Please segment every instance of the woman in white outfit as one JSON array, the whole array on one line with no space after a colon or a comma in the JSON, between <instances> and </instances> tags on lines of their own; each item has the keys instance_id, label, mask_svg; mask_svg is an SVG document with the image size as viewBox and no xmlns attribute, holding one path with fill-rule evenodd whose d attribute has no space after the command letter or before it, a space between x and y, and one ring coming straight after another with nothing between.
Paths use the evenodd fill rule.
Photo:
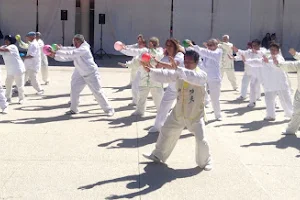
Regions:
<instances>
[{"instance_id":1,"label":"woman in white outfit","mask_svg":"<svg viewBox=\"0 0 300 200\"><path fill-rule=\"evenodd\" d=\"M6 67L7 75L5 83L6 89L6 94L7 102L11 104L12 92L12 86L15 81L18 89L19 100L19 104L22 104L24 100L25 95L24 94L24 89L25 71L25 67L23 62L20 56L19 51L16 45L15 46L16 41L15 37L10 35L6 35L4 39L5 45L0 48L0 53L3 57L4 61Z\"/></svg>"},{"instance_id":2,"label":"woman in white outfit","mask_svg":"<svg viewBox=\"0 0 300 200\"><path fill-rule=\"evenodd\" d=\"M166 90L163 96L155 121L154 126L150 128L149 133L151 133L160 132L161 128L165 122L169 112L171 109L177 97L176 81L172 83L169 83L169 85ZM159 68L166 68L170 65L169 58L170 57L174 58L174 59L178 64L179 67L184 67L184 54L181 52L179 44L175 39L168 39L165 44L165 50L166 48L165 56L162 60L157 62L158 69Z\"/></svg>"},{"instance_id":3,"label":"woman in white outfit","mask_svg":"<svg viewBox=\"0 0 300 200\"><path fill-rule=\"evenodd\" d=\"M41 59L41 66L42 80L43 80L45 85L48 85L49 84L48 73L49 75L48 64L48 59L46 55L44 54L43 49L44 45L45 45L42 39L41 38L42 36L40 32L37 32L36 35L37 41L40 47Z\"/></svg>"}]
</instances>

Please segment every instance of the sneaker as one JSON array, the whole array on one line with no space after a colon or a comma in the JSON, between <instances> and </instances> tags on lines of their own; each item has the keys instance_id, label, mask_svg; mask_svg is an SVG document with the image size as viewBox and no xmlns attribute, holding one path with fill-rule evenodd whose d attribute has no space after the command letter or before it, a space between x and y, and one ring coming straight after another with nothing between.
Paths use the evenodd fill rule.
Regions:
<instances>
[{"instance_id":1,"label":"sneaker","mask_svg":"<svg viewBox=\"0 0 300 200\"><path fill-rule=\"evenodd\" d=\"M216 117L217 122L218 121L222 121L223 120L222 117Z\"/></svg>"},{"instance_id":2,"label":"sneaker","mask_svg":"<svg viewBox=\"0 0 300 200\"><path fill-rule=\"evenodd\" d=\"M265 116L264 121L275 121L276 119L272 117L266 117Z\"/></svg>"},{"instance_id":3,"label":"sneaker","mask_svg":"<svg viewBox=\"0 0 300 200\"><path fill-rule=\"evenodd\" d=\"M2 109L2 114L8 114L8 110L6 106L5 108Z\"/></svg>"},{"instance_id":4,"label":"sneaker","mask_svg":"<svg viewBox=\"0 0 300 200\"><path fill-rule=\"evenodd\" d=\"M7 102L9 104L13 103L12 102L12 100L11 99L7 99L6 103Z\"/></svg>"},{"instance_id":5,"label":"sneaker","mask_svg":"<svg viewBox=\"0 0 300 200\"><path fill-rule=\"evenodd\" d=\"M143 116L145 115L137 111L134 112L130 115L133 116Z\"/></svg>"},{"instance_id":6,"label":"sneaker","mask_svg":"<svg viewBox=\"0 0 300 200\"><path fill-rule=\"evenodd\" d=\"M113 116L115 112L114 109L111 109L106 112L106 113L108 117L112 117Z\"/></svg>"},{"instance_id":7,"label":"sneaker","mask_svg":"<svg viewBox=\"0 0 300 200\"><path fill-rule=\"evenodd\" d=\"M246 106L249 108L254 108L256 105L256 103L254 102L250 103Z\"/></svg>"},{"instance_id":8,"label":"sneaker","mask_svg":"<svg viewBox=\"0 0 300 200\"><path fill-rule=\"evenodd\" d=\"M129 103L128 106L136 106L136 103L132 102L133 103Z\"/></svg>"},{"instance_id":9,"label":"sneaker","mask_svg":"<svg viewBox=\"0 0 300 200\"><path fill-rule=\"evenodd\" d=\"M245 97L241 96L236 99L238 100L245 100L247 98Z\"/></svg>"},{"instance_id":10,"label":"sneaker","mask_svg":"<svg viewBox=\"0 0 300 200\"><path fill-rule=\"evenodd\" d=\"M19 100L18 104L21 105L25 102L24 101L23 99L21 100Z\"/></svg>"},{"instance_id":11,"label":"sneaker","mask_svg":"<svg viewBox=\"0 0 300 200\"><path fill-rule=\"evenodd\" d=\"M40 90L40 91L35 94L37 95L43 95L44 94L44 90Z\"/></svg>"},{"instance_id":12,"label":"sneaker","mask_svg":"<svg viewBox=\"0 0 300 200\"><path fill-rule=\"evenodd\" d=\"M78 113L72 110L69 111L68 111L64 114L69 115L73 115Z\"/></svg>"},{"instance_id":13,"label":"sneaker","mask_svg":"<svg viewBox=\"0 0 300 200\"><path fill-rule=\"evenodd\" d=\"M148 132L149 133L159 133L160 131L154 126L150 128Z\"/></svg>"},{"instance_id":14,"label":"sneaker","mask_svg":"<svg viewBox=\"0 0 300 200\"><path fill-rule=\"evenodd\" d=\"M162 161L154 155L152 154L149 155L143 154L143 158L144 157L147 159L152 161L156 163L162 163Z\"/></svg>"},{"instance_id":15,"label":"sneaker","mask_svg":"<svg viewBox=\"0 0 300 200\"><path fill-rule=\"evenodd\" d=\"M212 165L212 161L210 160L209 160L205 167L202 169L206 171L211 171L213 167Z\"/></svg>"}]
</instances>

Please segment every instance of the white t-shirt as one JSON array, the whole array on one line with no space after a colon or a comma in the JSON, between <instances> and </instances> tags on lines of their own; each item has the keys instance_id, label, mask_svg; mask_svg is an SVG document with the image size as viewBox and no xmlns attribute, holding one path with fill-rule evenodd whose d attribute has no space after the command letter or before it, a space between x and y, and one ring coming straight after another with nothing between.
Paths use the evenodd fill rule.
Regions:
<instances>
[{"instance_id":1,"label":"white t-shirt","mask_svg":"<svg viewBox=\"0 0 300 200\"><path fill-rule=\"evenodd\" d=\"M9 50L9 52L0 52L0 55L2 55L6 67L7 73L7 75L12 75L14 76L23 74L25 71L25 67L23 62L19 54L19 51L16 45L12 44L8 46L3 46Z\"/></svg>"},{"instance_id":2,"label":"white t-shirt","mask_svg":"<svg viewBox=\"0 0 300 200\"><path fill-rule=\"evenodd\" d=\"M28 58L24 60L24 62L26 69L34 70L35 71L39 71L39 70L41 66L41 59L40 48L38 42L35 40L33 40L30 44L28 48L27 55L28 56L32 56L32 58Z\"/></svg>"}]
</instances>

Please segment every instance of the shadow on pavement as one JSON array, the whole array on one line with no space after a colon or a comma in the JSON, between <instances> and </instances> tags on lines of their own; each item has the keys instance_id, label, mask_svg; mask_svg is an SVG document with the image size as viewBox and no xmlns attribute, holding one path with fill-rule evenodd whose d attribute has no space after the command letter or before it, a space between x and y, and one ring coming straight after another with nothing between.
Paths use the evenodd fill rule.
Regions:
<instances>
[{"instance_id":1,"label":"shadow on pavement","mask_svg":"<svg viewBox=\"0 0 300 200\"><path fill-rule=\"evenodd\" d=\"M244 114L254 111L263 110L267 109L265 107L261 107L249 108L245 106L246 107L242 107L230 109L221 110L225 113L228 114L233 114L228 116L229 117L243 116Z\"/></svg>"},{"instance_id":2,"label":"shadow on pavement","mask_svg":"<svg viewBox=\"0 0 300 200\"><path fill-rule=\"evenodd\" d=\"M257 147L261 146L272 145L276 146L276 148L281 149L294 148L300 151L300 138L296 138L298 137L294 135L286 135L286 136L282 138L277 141L268 142L258 143L252 143L248 145L241 145L241 147ZM298 157L296 158L300 157L300 155L295 156Z\"/></svg>"},{"instance_id":3,"label":"shadow on pavement","mask_svg":"<svg viewBox=\"0 0 300 200\"><path fill-rule=\"evenodd\" d=\"M155 191L163 187L164 185L177 179L191 177L201 173L202 170L198 167L187 169L174 169L170 168L166 165L162 164L148 163L144 169L145 172L139 175L131 175L118 178L109 180L101 181L90 185L82 186L77 189L82 190L86 190L91 189L95 187L111 183L122 182L129 182L126 187L129 189L139 190L128 194L118 195L112 195L104 199L112 199L133 198L141 195L145 195Z\"/></svg>"},{"instance_id":4,"label":"shadow on pavement","mask_svg":"<svg viewBox=\"0 0 300 200\"><path fill-rule=\"evenodd\" d=\"M272 122L261 120L263 121L255 121L248 123L235 123L219 125L215 126L216 127L234 126L240 126L241 130L240 131L236 131L236 133L240 133L249 132L257 131L265 127L270 126L282 124L289 122L291 120L278 121Z\"/></svg>"},{"instance_id":5,"label":"shadow on pavement","mask_svg":"<svg viewBox=\"0 0 300 200\"><path fill-rule=\"evenodd\" d=\"M159 134L157 133L153 133L155 134L148 134L145 136L141 138L132 138L128 139L126 138L118 139L105 143L99 144L98 147L106 147L113 144L113 143L117 143L115 146L108 147L108 149L128 148L133 148L142 147L156 142ZM194 135L190 133L190 134L181 135L179 139L183 139L188 138L193 136ZM120 142L118 143L116 142Z\"/></svg>"}]
</instances>

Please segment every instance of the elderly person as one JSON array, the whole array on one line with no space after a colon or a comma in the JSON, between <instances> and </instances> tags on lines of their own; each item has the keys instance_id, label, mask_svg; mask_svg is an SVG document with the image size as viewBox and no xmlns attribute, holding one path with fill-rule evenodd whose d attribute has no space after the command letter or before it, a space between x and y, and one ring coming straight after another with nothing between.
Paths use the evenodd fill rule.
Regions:
<instances>
[{"instance_id":1,"label":"elderly person","mask_svg":"<svg viewBox=\"0 0 300 200\"><path fill-rule=\"evenodd\" d=\"M108 116L114 116L114 109L110 106L107 98L104 94L103 90L100 84L100 76L98 71L98 67L94 60L94 59L90 50L90 46L85 40L83 35L78 34L74 36L73 41L74 47L59 47L59 50L55 52L52 52L51 57L58 61L74 61L75 69L72 76L71 85L71 106L70 110L66 114L72 115L78 113L78 109L79 101L80 94L87 84L97 101L100 106Z\"/></svg>"},{"instance_id":2,"label":"elderly person","mask_svg":"<svg viewBox=\"0 0 300 200\"><path fill-rule=\"evenodd\" d=\"M6 66L7 76L5 84L6 88L6 94L7 102L11 104L12 92L12 86L15 80L18 90L19 100L19 104L22 104L25 96L24 95L24 79L25 67L23 62L20 56L19 51L16 45L15 46L16 41L15 37L10 35L6 35L4 39L5 45L5 46L0 47L0 55L2 55L4 60L5 66Z\"/></svg>"},{"instance_id":3,"label":"elderly person","mask_svg":"<svg viewBox=\"0 0 300 200\"><path fill-rule=\"evenodd\" d=\"M48 59L46 55L44 54L43 50L42 50L45 44L44 43L44 42L41 37L42 37L42 34L40 32L36 32L36 38L38 43L40 47L41 57L41 68L42 78L44 82L45 85L48 85L49 84L48 75Z\"/></svg>"}]
</instances>

